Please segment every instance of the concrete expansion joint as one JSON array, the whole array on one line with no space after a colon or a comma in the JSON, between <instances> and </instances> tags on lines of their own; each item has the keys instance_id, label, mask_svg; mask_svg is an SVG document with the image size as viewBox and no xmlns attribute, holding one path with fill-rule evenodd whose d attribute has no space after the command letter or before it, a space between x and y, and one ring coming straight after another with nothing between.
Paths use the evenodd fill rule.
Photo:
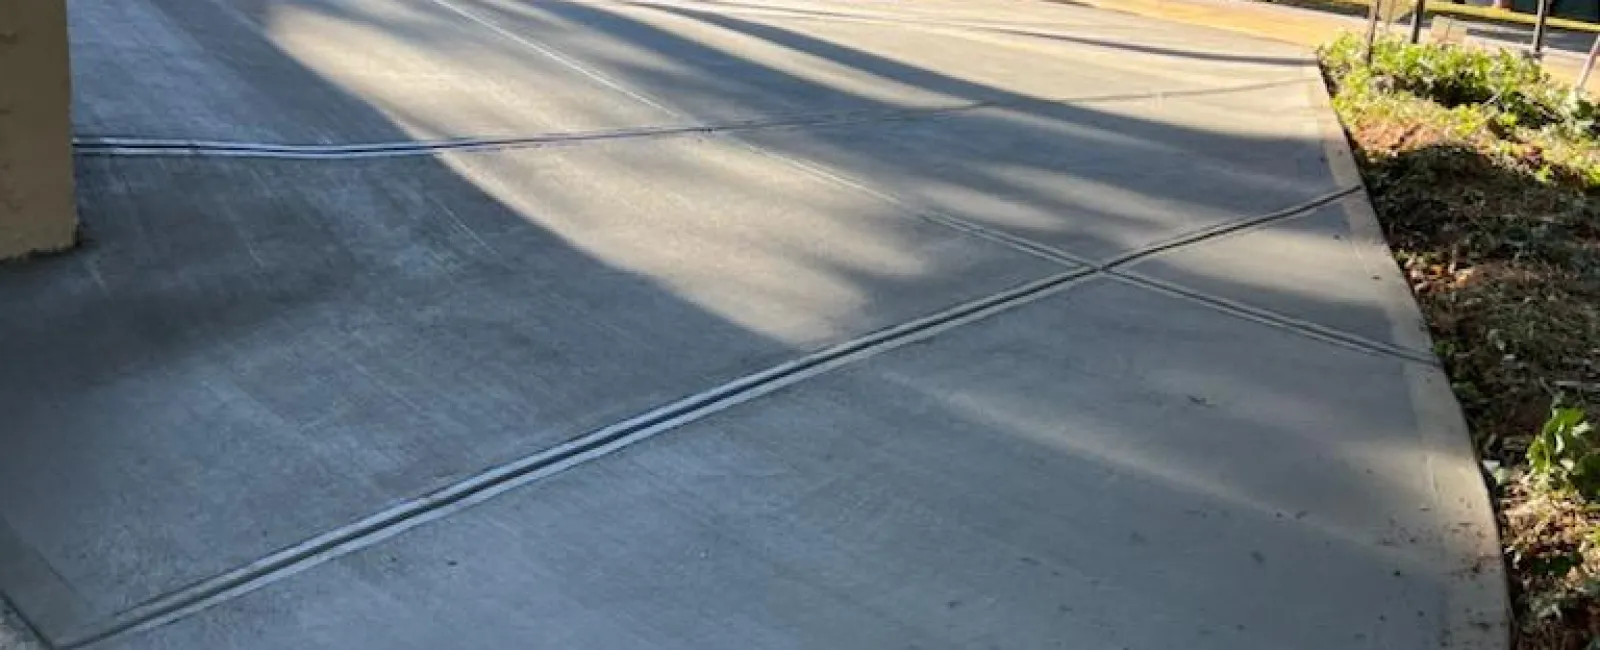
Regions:
<instances>
[{"instance_id":1,"label":"concrete expansion joint","mask_svg":"<svg viewBox=\"0 0 1600 650\"><path fill-rule=\"evenodd\" d=\"M1304 83L1304 78L1296 78L1187 91L1166 91L1067 98L1043 98L979 101L894 109L831 112L725 122L649 126L593 131L541 133L525 135L338 144L280 143L253 141L230 141L122 136L80 136L73 139L77 155L100 157L217 157L292 160L342 160L433 155L446 152L490 152L624 140L647 139L770 130L868 124L931 119L985 109L1018 108L1032 106L1107 103L1238 93Z\"/></svg>"},{"instance_id":2,"label":"concrete expansion joint","mask_svg":"<svg viewBox=\"0 0 1600 650\"><path fill-rule=\"evenodd\" d=\"M1095 101L1120 101L1223 93L1307 83L1304 75L1286 80L1196 91L1147 93L1068 100L1027 99L844 114L839 113L716 124L650 127L601 132L345 145L311 145L88 137L76 141L81 156L201 156L333 160L435 154L447 151L488 151L622 139L711 134L793 166L837 186L879 197L931 222L1053 262L1063 268L1057 273L831 346L721 384L468 477L203 580L153 598L56 640L61 649L90 647L116 637L166 625L385 540L725 410L750 402L835 370L1038 301L1092 281L1120 282L1184 299L1241 318L1361 352L1394 358L1404 363L1435 364L1430 356L1142 276L1125 268L1135 262L1245 230L1300 217L1315 209L1361 192L1360 185L1344 187L1285 209L1181 234L1104 260L1091 260L1048 245L927 208L827 166L747 142L738 136L745 131L929 118L985 108ZM687 116L590 68L547 45L510 32L445 0L433 2L668 116L685 120Z\"/></svg>"},{"instance_id":3,"label":"concrete expansion joint","mask_svg":"<svg viewBox=\"0 0 1600 650\"><path fill-rule=\"evenodd\" d=\"M1175 237L1102 262L1093 262L1058 250L1052 259L1069 267L1058 273L831 346L755 373L749 374L462 480L434 492L400 504L213 577L150 600L58 643L64 649L87 647L121 635L164 625L436 520L724 410L757 399L834 370L1037 301L1100 277L1185 298L1243 318L1363 352L1390 356L1408 362L1432 363L1429 359L1348 334L1255 309L1231 305L1221 299L1127 274L1119 268L1139 259L1248 228L1291 218L1356 192L1359 188L1346 188L1279 212Z\"/></svg>"},{"instance_id":4,"label":"concrete expansion joint","mask_svg":"<svg viewBox=\"0 0 1600 650\"><path fill-rule=\"evenodd\" d=\"M1095 274L1094 270L1086 267L1068 270L835 345L719 385L465 479L213 577L157 597L59 642L60 649L88 647L120 635L163 625L394 536L412 528L445 517L515 489L610 454L644 440L834 370L1056 294Z\"/></svg>"},{"instance_id":5,"label":"concrete expansion joint","mask_svg":"<svg viewBox=\"0 0 1600 650\"><path fill-rule=\"evenodd\" d=\"M786 155L747 145L760 152L790 164L818 178L866 193L896 205L928 221L1070 268L1079 268L1090 274L1103 274L1130 285L1182 298L1231 315L1290 332L1365 352L1436 366L1438 362L1430 353L1408 349L1227 299L1190 288L1146 278L1123 268L1143 259L1171 252L1231 234L1303 216L1318 208L1360 192L1363 186L1345 187L1284 209L1252 217L1222 223L1179 235L1103 260L1092 260L1028 238L1001 231L924 206L876 189L864 182L827 168Z\"/></svg>"},{"instance_id":6,"label":"concrete expansion joint","mask_svg":"<svg viewBox=\"0 0 1600 650\"><path fill-rule=\"evenodd\" d=\"M0 594L0 650L56 650L57 646L53 645L30 620L23 616L4 596Z\"/></svg>"},{"instance_id":7,"label":"concrete expansion joint","mask_svg":"<svg viewBox=\"0 0 1600 650\"><path fill-rule=\"evenodd\" d=\"M1306 203L1280 211L1204 229L1099 263L1095 263L1036 241L998 231L906 201L900 197L876 189L837 170L740 139L737 130L729 129L713 133L750 150L783 161L816 177L905 207L926 219L1061 264L1078 267L1084 274L1108 274L1133 261L1247 228L1294 217L1319 206L1363 190L1359 182ZM622 94L674 118L689 119L688 115L671 107L669 103L632 88L538 40L511 31L449 0L430 0L441 7ZM1245 317L1328 342L1332 328L1310 328L1309 324L1262 309L1243 310L1228 308L1225 300L1188 289L1184 295L1229 314ZM1240 86L1182 91L1160 91L1113 96L1102 99L1115 101L1218 94L1290 85L1320 83L1320 77L1301 72L1289 78ZM1432 355L1399 353L1397 349L1344 332L1332 339L1375 354L1432 362ZM979 102L939 109L932 114L944 114L1005 104L1016 106L1069 101L1029 98L1011 102Z\"/></svg>"},{"instance_id":8,"label":"concrete expansion joint","mask_svg":"<svg viewBox=\"0 0 1600 650\"><path fill-rule=\"evenodd\" d=\"M1438 361L1431 353L1413 350L1361 336L1353 333L1246 304L1174 283L1154 279L1125 268L1140 260L1179 250L1232 234L1304 216L1318 208L1360 192L1362 188L1358 186L1340 189L1287 209L1255 217L1233 221L1185 234L1101 261L1089 260L1035 241L1006 234L990 233L992 239L1010 245L1017 250L1059 263L1087 267L1093 273L1102 274L1126 284L1181 298L1267 326L1365 352L1437 367ZM980 225L963 222L968 229L985 229ZM944 219L956 219L945 214Z\"/></svg>"}]
</instances>

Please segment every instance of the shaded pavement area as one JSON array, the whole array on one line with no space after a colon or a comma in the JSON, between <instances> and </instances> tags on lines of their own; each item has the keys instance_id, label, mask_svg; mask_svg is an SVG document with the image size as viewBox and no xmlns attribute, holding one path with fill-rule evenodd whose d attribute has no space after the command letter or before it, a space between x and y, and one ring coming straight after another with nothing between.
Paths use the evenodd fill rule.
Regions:
<instances>
[{"instance_id":1,"label":"shaded pavement area","mask_svg":"<svg viewBox=\"0 0 1600 650\"><path fill-rule=\"evenodd\" d=\"M1504 596L1492 518L1460 419L1397 270L1386 254L1308 53L1300 48L1065 4L1001 1L81 0L71 3L80 204L88 242L78 251L0 271L0 589L51 643L60 648L1377 648L1494 647L1504 639Z\"/></svg>"}]
</instances>

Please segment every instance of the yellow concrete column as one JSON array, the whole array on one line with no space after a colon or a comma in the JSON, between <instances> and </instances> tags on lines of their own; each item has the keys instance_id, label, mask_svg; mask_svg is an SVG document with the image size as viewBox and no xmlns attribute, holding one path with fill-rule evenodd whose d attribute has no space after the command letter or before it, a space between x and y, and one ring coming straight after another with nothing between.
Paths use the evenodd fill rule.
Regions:
<instances>
[{"instance_id":1,"label":"yellow concrete column","mask_svg":"<svg viewBox=\"0 0 1600 650\"><path fill-rule=\"evenodd\" d=\"M63 249L73 244L76 226L70 135L70 91L65 0L0 0L0 259Z\"/></svg>"}]
</instances>

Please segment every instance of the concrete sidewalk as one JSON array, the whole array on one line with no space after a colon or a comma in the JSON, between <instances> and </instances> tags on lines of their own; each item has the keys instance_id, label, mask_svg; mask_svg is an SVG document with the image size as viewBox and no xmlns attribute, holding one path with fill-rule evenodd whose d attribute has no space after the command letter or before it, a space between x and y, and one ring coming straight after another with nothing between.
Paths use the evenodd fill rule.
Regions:
<instances>
[{"instance_id":1,"label":"concrete sidewalk","mask_svg":"<svg viewBox=\"0 0 1600 650\"><path fill-rule=\"evenodd\" d=\"M0 649L7 650L42 650L43 646L21 618L4 601L0 601Z\"/></svg>"},{"instance_id":2,"label":"concrete sidewalk","mask_svg":"<svg viewBox=\"0 0 1600 650\"><path fill-rule=\"evenodd\" d=\"M55 647L74 648L1306 648L1501 648L1506 616L1494 522L1463 426L1405 287L1386 252L1306 49L1076 6L1030 2L921 2L378 0L86 0L72 4L81 205L91 244L74 254L0 269L0 589Z\"/></svg>"}]
</instances>

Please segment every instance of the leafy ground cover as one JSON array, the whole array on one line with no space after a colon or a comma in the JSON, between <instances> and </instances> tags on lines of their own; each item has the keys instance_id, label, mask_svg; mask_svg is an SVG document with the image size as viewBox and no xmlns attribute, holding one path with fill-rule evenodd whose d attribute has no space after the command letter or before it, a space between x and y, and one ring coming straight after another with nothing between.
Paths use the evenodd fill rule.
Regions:
<instances>
[{"instance_id":1,"label":"leafy ground cover","mask_svg":"<svg viewBox=\"0 0 1600 650\"><path fill-rule=\"evenodd\" d=\"M1600 134L1595 107L1552 80L1533 62L1514 54L1442 45L1378 41L1368 58L1363 40L1351 35L1322 48L1320 55L1337 110L1355 147L1362 172L1392 249L1409 279L1470 424L1496 498L1516 617L1515 646L1520 650L1600 650L1600 434L1589 426L1586 414L1600 413Z\"/></svg>"}]
</instances>

